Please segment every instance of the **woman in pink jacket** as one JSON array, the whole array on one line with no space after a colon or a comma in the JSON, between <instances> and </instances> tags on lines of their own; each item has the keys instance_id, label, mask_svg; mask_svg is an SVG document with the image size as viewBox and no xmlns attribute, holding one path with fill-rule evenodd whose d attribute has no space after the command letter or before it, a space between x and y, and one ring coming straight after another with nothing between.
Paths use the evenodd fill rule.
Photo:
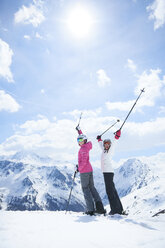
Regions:
<instances>
[{"instance_id":1,"label":"woman in pink jacket","mask_svg":"<svg viewBox=\"0 0 165 248\"><path fill-rule=\"evenodd\" d=\"M87 142L87 138L82 132L79 126L77 126L76 129L77 130L79 135L77 139L80 149L78 153L78 170L80 173L80 177L82 190L83 192L87 210L85 213L89 215L94 215L94 213L104 214L107 211L105 211L100 197L94 185L93 176L93 170L91 164L89 160L89 153L92 148L92 144L91 141Z\"/></svg>"}]
</instances>

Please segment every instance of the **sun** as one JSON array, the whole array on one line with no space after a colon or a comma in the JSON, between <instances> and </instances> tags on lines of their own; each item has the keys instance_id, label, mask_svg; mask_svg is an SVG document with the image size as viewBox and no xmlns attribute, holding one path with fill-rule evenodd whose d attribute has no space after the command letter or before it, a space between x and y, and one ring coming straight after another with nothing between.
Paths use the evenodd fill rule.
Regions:
<instances>
[{"instance_id":1,"label":"sun","mask_svg":"<svg viewBox=\"0 0 165 248\"><path fill-rule=\"evenodd\" d=\"M69 29L74 36L78 38L83 38L87 36L90 32L92 28L93 23L93 19L91 14L87 8L83 6L79 5L78 5L74 7L70 12L67 19L67 25Z\"/></svg>"}]
</instances>

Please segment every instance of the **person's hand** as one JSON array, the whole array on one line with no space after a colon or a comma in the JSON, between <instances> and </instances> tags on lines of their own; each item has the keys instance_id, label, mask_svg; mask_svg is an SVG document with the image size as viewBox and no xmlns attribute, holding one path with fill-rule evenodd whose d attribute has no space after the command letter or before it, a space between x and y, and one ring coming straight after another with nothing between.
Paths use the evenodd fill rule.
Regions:
<instances>
[{"instance_id":1,"label":"person's hand","mask_svg":"<svg viewBox=\"0 0 165 248\"><path fill-rule=\"evenodd\" d=\"M79 132L81 130L79 124L76 128L77 131Z\"/></svg>"},{"instance_id":2,"label":"person's hand","mask_svg":"<svg viewBox=\"0 0 165 248\"><path fill-rule=\"evenodd\" d=\"M98 135L96 139L99 140L101 140L101 135Z\"/></svg>"},{"instance_id":3,"label":"person's hand","mask_svg":"<svg viewBox=\"0 0 165 248\"><path fill-rule=\"evenodd\" d=\"M119 139L121 135L121 130L120 129L116 131L115 134L115 139Z\"/></svg>"}]
</instances>

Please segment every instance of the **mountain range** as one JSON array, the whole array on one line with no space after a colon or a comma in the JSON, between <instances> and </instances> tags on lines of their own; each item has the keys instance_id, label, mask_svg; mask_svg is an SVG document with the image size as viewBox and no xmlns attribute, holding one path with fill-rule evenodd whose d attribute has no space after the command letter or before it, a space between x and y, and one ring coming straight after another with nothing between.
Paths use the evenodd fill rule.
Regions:
<instances>
[{"instance_id":1,"label":"mountain range","mask_svg":"<svg viewBox=\"0 0 165 248\"><path fill-rule=\"evenodd\" d=\"M65 210L71 188L73 186L72 195L68 210L77 211L84 211L85 209L84 199L82 193L79 174L77 173L74 183L73 182L73 175L75 170L75 166L67 161L63 162L53 160L48 157L44 158L32 153L24 152L20 152L8 157L0 157L0 209L3 210L48 210L52 211L59 210ZM127 211L134 214L139 213L142 211L141 209L152 212L162 209L165 203L165 192L164 181L163 179L165 175L164 170L160 165L156 171L157 165L153 163L141 161L143 159L131 158L133 159L128 159L115 170L115 184L124 206ZM103 201L104 205L108 204L102 173L99 168L94 168L94 179L96 187Z\"/></svg>"}]
</instances>

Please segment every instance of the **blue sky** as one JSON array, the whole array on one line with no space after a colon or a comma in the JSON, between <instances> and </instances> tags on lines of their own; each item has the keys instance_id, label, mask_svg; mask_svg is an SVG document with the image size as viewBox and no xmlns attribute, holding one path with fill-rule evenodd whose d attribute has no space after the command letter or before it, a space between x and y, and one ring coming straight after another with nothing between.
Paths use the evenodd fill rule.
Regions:
<instances>
[{"instance_id":1,"label":"blue sky","mask_svg":"<svg viewBox=\"0 0 165 248\"><path fill-rule=\"evenodd\" d=\"M99 159L99 149L96 140L96 136L104 131L118 119L122 121L106 134L102 138L113 137L113 132L119 128L136 98L140 94L140 90L143 86L146 90L124 127L122 133L114 159L117 161L122 158L133 156L150 156L164 151L165 145L165 42L165 2L161 0L150 0L142 1L138 0L84 1L60 0L62 1L44 0L18 1L0 0L0 7L0 126L1 130L0 141L0 154L11 154L21 150L33 151L43 155L53 156L60 159L76 161L78 147L76 143L76 133L75 129L80 113L83 112L81 124L82 129L93 143L93 148L91 155L93 160Z\"/></svg>"}]
</instances>

